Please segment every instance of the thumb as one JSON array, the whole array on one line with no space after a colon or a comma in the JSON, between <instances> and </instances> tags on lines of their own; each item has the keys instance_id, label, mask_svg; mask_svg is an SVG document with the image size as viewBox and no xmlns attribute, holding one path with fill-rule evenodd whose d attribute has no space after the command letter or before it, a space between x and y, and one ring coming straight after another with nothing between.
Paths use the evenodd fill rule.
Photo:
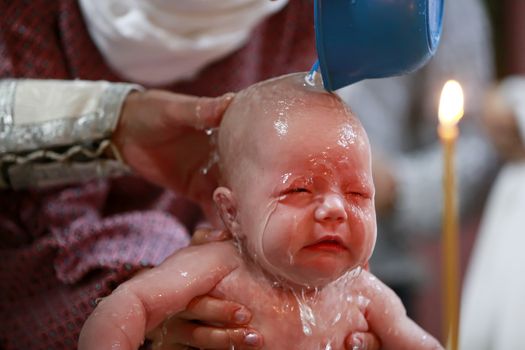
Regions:
<instances>
[{"instance_id":1,"label":"thumb","mask_svg":"<svg viewBox=\"0 0 525 350\"><path fill-rule=\"evenodd\" d=\"M169 121L176 127L185 126L200 130L218 126L222 119L223 114L233 99L235 95L234 93L228 93L219 97L198 97L186 95L175 95L168 103L165 110Z\"/></svg>"}]
</instances>

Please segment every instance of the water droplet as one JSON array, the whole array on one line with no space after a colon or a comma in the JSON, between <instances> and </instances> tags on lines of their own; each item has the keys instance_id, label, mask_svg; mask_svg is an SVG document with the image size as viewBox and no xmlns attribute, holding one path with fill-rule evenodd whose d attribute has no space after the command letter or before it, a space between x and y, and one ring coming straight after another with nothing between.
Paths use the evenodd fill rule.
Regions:
<instances>
[{"instance_id":1,"label":"water droplet","mask_svg":"<svg viewBox=\"0 0 525 350\"><path fill-rule=\"evenodd\" d=\"M317 86L316 85L317 75L320 74L316 71L312 71L306 75L305 78L305 83L310 86L313 87Z\"/></svg>"},{"instance_id":2,"label":"water droplet","mask_svg":"<svg viewBox=\"0 0 525 350\"><path fill-rule=\"evenodd\" d=\"M338 312L332 323L332 325L335 325L341 318L342 314L339 312Z\"/></svg>"},{"instance_id":3,"label":"water droplet","mask_svg":"<svg viewBox=\"0 0 525 350\"><path fill-rule=\"evenodd\" d=\"M289 173L285 173L281 178L281 182L282 184L286 184L286 183L292 174L293 173L287 172Z\"/></svg>"},{"instance_id":4,"label":"water droplet","mask_svg":"<svg viewBox=\"0 0 525 350\"><path fill-rule=\"evenodd\" d=\"M219 157L218 152L214 151L211 155L209 159L207 164L200 169L200 171L203 175L207 175L213 166L219 161Z\"/></svg>"},{"instance_id":5,"label":"water droplet","mask_svg":"<svg viewBox=\"0 0 525 350\"><path fill-rule=\"evenodd\" d=\"M294 255L290 252L288 252L289 263L290 265L294 265Z\"/></svg>"},{"instance_id":6,"label":"water droplet","mask_svg":"<svg viewBox=\"0 0 525 350\"><path fill-rule=\"evenodd\" d=\"M324 350L331 350L333 349L330 341L328 341L324 347Z\"/></svg>"},{"instance_id":7,"label":"water droplet","mask_svg":"<svg viewBox=\"0 0 525 350\"><path fill-rule=\"evenodd\" d=\"M274 122L274 128L279 136L281 137L285 136L288 132L288 124L286 119L284 119L284 114L285 113L281 112L279 114L280 118L275 121Z\"/></svg>"},{"instance_id":8,"label":"water droplet","mask_svg":"<svg viewBox=\"0 0 525 350\"><path fill-rule=\"evenodd\" d=\"M323 86L321 73L319 71L319 65L318 60L312 67L310 71L304 76L305 87L307 86L311 87L318 88Z\"/></svg>"}]
</instances>

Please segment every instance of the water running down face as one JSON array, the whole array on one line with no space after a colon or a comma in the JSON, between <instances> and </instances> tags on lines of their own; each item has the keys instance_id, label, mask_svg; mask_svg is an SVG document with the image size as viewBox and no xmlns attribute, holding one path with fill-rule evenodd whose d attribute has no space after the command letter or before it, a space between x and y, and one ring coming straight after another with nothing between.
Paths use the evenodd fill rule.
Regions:
<instances>
[{"instance_id":1,"label":"water running down face","mask_svg":"<svg viewBox=\"0 0 525 350\"><path fill-rule=\"evenodd\" d=\"M373 199L374 191L371 173L369 143L360 123L337 96L306 84L302 73L278 78L260 83L238 94L225 114L218 136L218 149L224 186L215 191L214 198L227 228L241 241L245 252L268 273L296 285L318 287L336 279L346 272L367 262L371 255L376 237L376 225Z\"/></svg>"}]
</instances>

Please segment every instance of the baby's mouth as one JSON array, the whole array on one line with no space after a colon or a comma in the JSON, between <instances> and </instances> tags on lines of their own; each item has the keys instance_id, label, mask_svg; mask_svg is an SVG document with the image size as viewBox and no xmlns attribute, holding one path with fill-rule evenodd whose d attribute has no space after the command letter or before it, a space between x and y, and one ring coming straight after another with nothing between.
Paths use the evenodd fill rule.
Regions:
<instances>
[{"instance_id":1,"label":"baby's mouth","mask_svg":"<svg viewBox=\"0 0 525 350\"><path fill-rule=\"evenodd\" d=\"M335 236L329 235L331 236L325 236L313 243L305 247L304 249L317 251L334 252L340 252L348 250L339 236Z\"/></svg>"}]
</instances>

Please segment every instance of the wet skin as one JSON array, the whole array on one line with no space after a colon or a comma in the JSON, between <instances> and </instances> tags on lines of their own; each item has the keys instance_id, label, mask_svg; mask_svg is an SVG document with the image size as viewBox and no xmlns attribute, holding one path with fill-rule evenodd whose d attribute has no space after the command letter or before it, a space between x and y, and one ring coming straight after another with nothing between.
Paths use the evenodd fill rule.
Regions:
<instances>
[{"instance_id":1,"label":"wet skin","mask_svg":"<svg viewBox=\"0 0 525 350\"><path fill-rule=\"evenodd\" d=\"M302 73L267 81L238 94L225 115L218 136L219 157L224 184L215 191L214 198L224 223L235 237L235 242L223 242L188 248L176 253L160 266L125 283L99 305L83 328L80 349L96 349L120 344L122 349L134 349L140 344L146 332L159 325L166 316L182 311L193 297L207 293L241 303L251 310L253 315L250 325L262 332L266 349L324 349L329 344L334 349L343 349L346 336L356 331L372 331L378 336L384 349L441 349L441 345L407 318L400 300L377 279L365 271L355 275L348 272L367 263L372 252L376 236L375 216L368 140L359 122L338 98L315 88L304 87Z\"/></svg>"}]
</instances>

